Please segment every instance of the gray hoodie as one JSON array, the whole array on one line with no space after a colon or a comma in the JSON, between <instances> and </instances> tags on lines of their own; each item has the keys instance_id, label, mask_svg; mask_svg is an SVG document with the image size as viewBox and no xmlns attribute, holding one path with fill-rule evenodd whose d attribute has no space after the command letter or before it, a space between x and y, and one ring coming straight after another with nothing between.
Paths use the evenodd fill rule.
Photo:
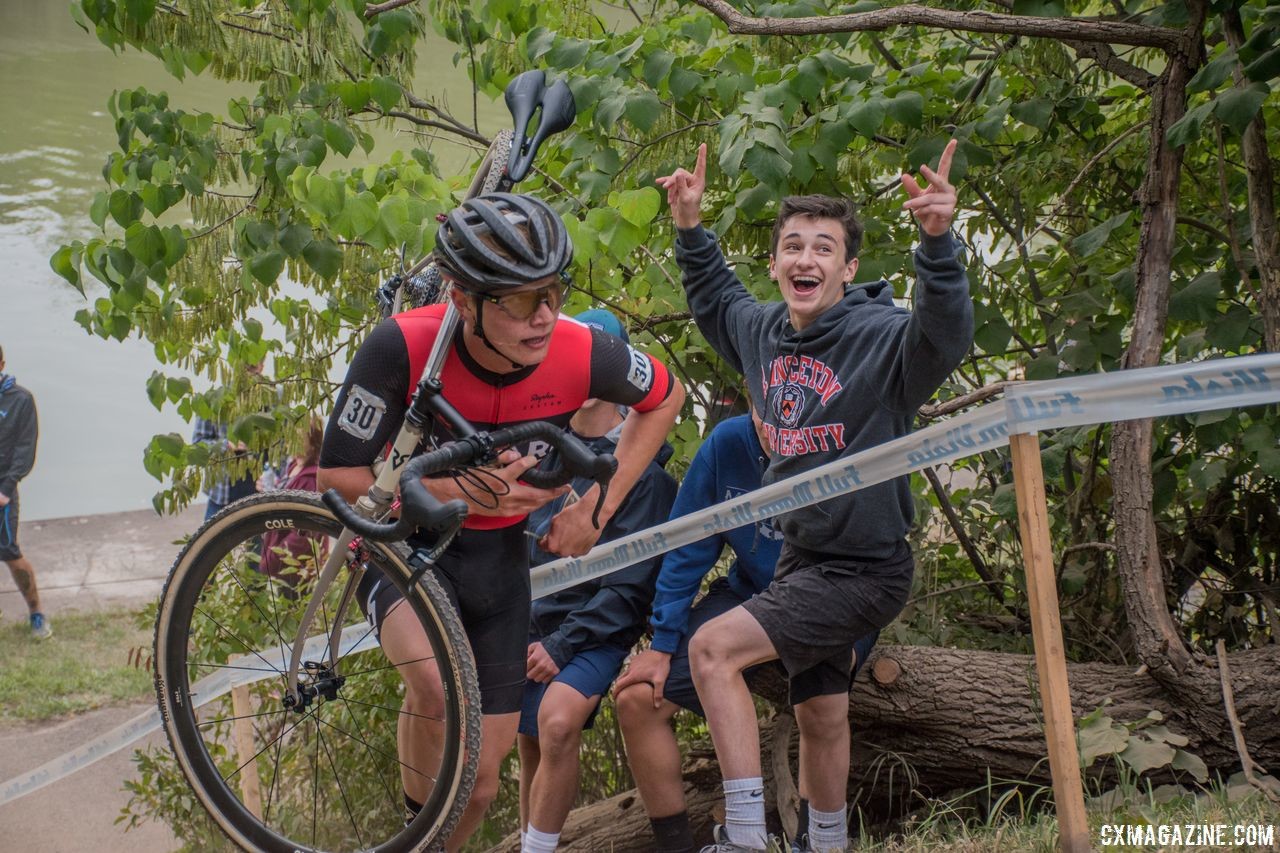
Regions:
<instances>
[{"instance_id":1,"label":"gray hoodie","mask_svg":"<svg viewBox=\"0 0 1280 853\"><path fill-rule=\"evenodd\" d=\"M753 402L764 421L772 455L763 482L775 482L909 433L914 415L967 354L973 335L972 305L958 241L950 234L934 238L924 234L914 257L918 275L913 312L893 305L893 288L885 281L849 287L844 297L800 332L791 327L785 302L762 303L753 298L727 264L712 232L699 228L678 231L676 259L681 268L689 306L699 329L720 355L743 374ZM904 476L780 516L785 541L810 551L863 559L887 559L903 540L914 516L908 477Z\"/></svg>"}]
</instances>

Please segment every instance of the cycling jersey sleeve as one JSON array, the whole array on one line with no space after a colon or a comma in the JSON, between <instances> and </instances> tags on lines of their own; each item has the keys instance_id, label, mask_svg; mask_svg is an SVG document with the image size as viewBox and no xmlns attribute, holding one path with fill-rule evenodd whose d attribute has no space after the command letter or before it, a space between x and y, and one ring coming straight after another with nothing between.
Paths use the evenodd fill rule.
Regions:
<instances>
[{"instance_id":1,"label":"cycling jersey sleeve","mask_svg":"<svg viewBox=\"0 0 1280 853\"><path fill-rule=\"evenodd\" d=\"M629 406L639 412L652 410L662 403L670 393L675 380L665 365L647 354L631 347L621 339L592 327L590 397Z\"/></svg>"},{"instance_id":2,"label":"cycling jersey sleeve","mask_svg":"<svg viewBox=\"0 0 1280 853\"><path fill-rule=\"evenodd\" d=\"M320 468L358 467L370 465L392 438L403 418L409 387L409 354L402 331L394 321L388 320L377 326L356 352L337 397L326 428L320 458Z\"/></svg>"}]
</instances>

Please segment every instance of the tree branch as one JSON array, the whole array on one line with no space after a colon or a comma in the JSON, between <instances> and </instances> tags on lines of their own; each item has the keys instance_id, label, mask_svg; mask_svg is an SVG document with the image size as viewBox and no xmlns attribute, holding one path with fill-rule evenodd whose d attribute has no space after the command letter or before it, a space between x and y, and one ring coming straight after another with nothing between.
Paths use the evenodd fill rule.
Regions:
<instances>
[{"instance_id":1,"label":"tree branch","mask_svg":"<svg viewBox=\"0 0 1280 853\"><path fill-rule=\"evenodd\" d=\"M935 419L991 398L1001 393L1012 382L1000 381L982 387L963 395L952 398L938 404L921 406L917 411L917 416L923 419Z\"/></svg>"},{"instance_id":2,"label":"tree branch","mask_svg":"<svg viewBox=\"0 0 1280 853\"><path fill-rule=\"evenodd\" d=\"M950 497L933 467L924 467L923 471L938 499L939 505L943 512L953 533L969 559L976 572L999 603L1005 604L1004 590L1000 582L993 576L981 555L963 527L962 522L951 503ZM1018 615L1013 609L1009 608L1014 615Z\"/></svg>"},{"instance_id":3,"label":"tree branch","mask_svg":"<svg viewBox=\"0 0 1280 853\"><path fill-rule=\"evenodd\" d=\"M1174 29L1121 22L1092 19L1054 18L1001 14L982 11L963 12L932 8L910 4L891 8L851 14L795 18L753 17L741 14L725 0L693 0L725 22L731 33L750 35L806 35L884 30L891 27L915 25L969 32L991 33L1160 48L1168 53L1177 50L1184 40L1182 32Z\"/></svg>"},{"instance_id":4,"label":"tree branch","mask_svg":"<svg viewBox=\"0 0 1280 853\"><path fill-rule=\"evenodd\" d=\"M417 0L388 0L386 2L375 4L366 4L364 15L367 18L371 18L383 12L410 5L417 2Z\"/></svg>"}]
</instances>

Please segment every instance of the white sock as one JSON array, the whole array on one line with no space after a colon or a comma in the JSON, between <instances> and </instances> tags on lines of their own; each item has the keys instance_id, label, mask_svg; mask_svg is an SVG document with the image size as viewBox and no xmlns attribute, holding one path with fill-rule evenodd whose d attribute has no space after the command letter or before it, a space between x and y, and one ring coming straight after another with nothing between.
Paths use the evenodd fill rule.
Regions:
<instances>
[{"instance_id":1,"label":"white sock","mask_svg":"<svg viewBox=\"0 0 1280 853\"><path fill-rule=\"evenodd\" d=\"M521 853L555 853L561 833L544 833L539 831L530 823L522 838Z\"/></svg>"},{"instance_id":2,"label":"white sock","mask_svg":"<svg viewBox=\"0 0 1280 853\"><path fill-rule=\"evenodd\" d=\"M818 811L810 802L808 834L809 846L815 851L826 851L831 850L844 851L848 844L848 835L846 806L831 812Z\"/></svg>"},{"instance_id":3,"label":"white sock","mask_svg":"<svg viewBox=\"0 0 1280 853\"><path fill-rule=\"evenodd\" d=\"M762 850L766 847L766 834L763 782L761 777L739 779L723 781L726 805L724 828L729 841Z\"/></svg>"}]
</instances>

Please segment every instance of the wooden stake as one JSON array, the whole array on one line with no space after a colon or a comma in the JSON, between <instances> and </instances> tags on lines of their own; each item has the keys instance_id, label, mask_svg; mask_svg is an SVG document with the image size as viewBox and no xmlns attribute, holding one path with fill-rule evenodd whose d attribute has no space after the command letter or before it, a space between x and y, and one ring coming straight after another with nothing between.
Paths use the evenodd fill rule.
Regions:
<instances>
[{"instance_id":1,"label":"wooden stake","mask_svg":"<svg viewBox=\"0 0 1280 853\"><path fill-rule=\"evenodd\" d=\"M1034 646L1051 772L1062 847L1064 853L1086 853L1091 850L1068 682L1065 654L1048 520L1046 497L1038 436L1034 434L1012 434L1011 445L1020 532L1023 551Z\"/></svg>"},{"instance_id":2,"label":"wooden stake","mask_svg":"<svg viewBox=\"0 0 1280 853\"><path fill-rule=\"evenodd\" d=\"M231 688L231 693L234 719L233 728L238 758L238 763L241 767L238 778L244 806L256 817L260 819L262 812L262 803L254 740L252 710L248 684Z\"/></svg>"}]
</instances>

